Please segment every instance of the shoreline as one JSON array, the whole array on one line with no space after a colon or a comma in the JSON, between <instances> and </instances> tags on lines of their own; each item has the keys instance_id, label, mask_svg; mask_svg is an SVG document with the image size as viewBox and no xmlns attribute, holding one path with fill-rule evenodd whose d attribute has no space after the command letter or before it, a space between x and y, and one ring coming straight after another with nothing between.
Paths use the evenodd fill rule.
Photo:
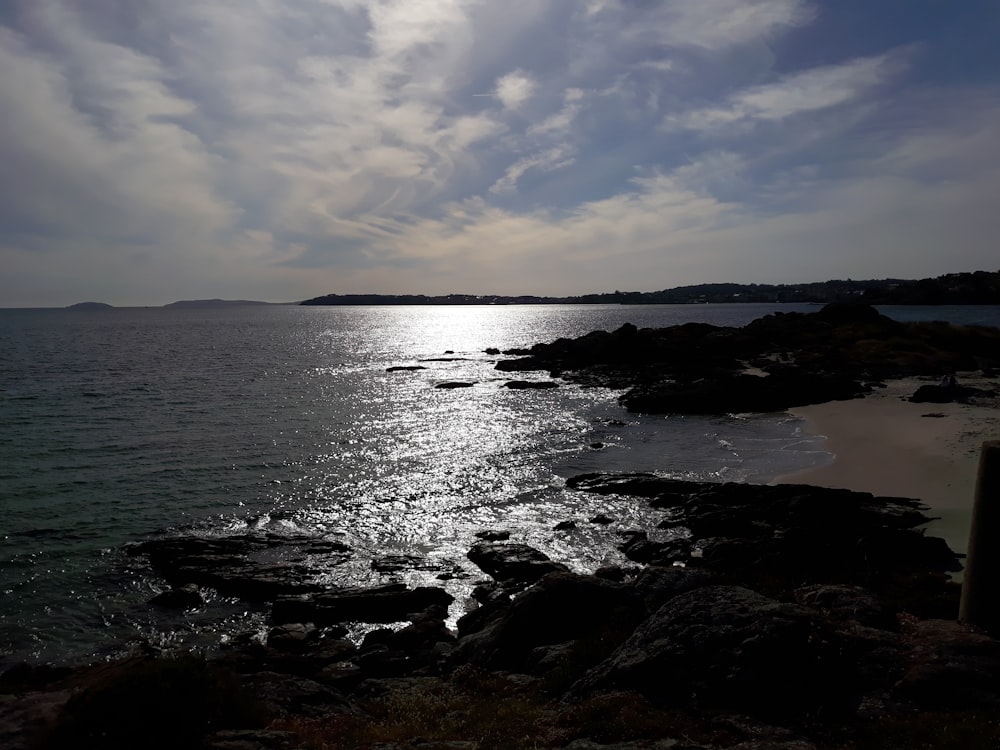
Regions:
<instances>
[{"instance_id":1,"label":"shoreline","mask_svg":"<svg viewBox=\"0 0 1000 750\"><path fill-rule=\"evenodd\" d=\"M1000 438L1000 414L992 407L954 403L913 403L907 399L920 385L935 382L925 378L906 378L889 382L886 387L860 399L836 401L790 409L789 413L805 421L807 434L826 438L820 447L834 456L832 462L777 477L771 484L798 483L868 492L878 496L907 497L920 500L936 519L925 526L929 534L943 537L956 552L965 554L967 547L980 449L983 441ZM969 382L959 374L960 382Z\"/></svg>"}]
</instances>

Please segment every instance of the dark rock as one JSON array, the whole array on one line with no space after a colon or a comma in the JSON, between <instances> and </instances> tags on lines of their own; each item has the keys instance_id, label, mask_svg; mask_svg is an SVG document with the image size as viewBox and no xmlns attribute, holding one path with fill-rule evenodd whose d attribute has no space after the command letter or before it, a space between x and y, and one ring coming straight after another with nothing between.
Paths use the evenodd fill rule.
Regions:
<instances>
[{"instance_id":1,"label":"dark rock","mask_svg":"<svg viewBox=\"0 0 1000 750\"><path fill-rule=\"evenodd\" d=\"M814 584L794 590L794 599L800 604L818 610L831 620L843 622L853 620L865 626L885 630L896 630L898 626L897 615L870 591L862 587L842 584Z\"/></svg>"},{"instance_id":2,"label":"dark rock","mask_svg":"<svg viewBox=\"0 0 1000 750\"><path fill-rule=\"evenodd\" d=\"M893 689L894 696L922 708L931 710L988 708L994 711L1000 706L1000 642L993 638L973 631L952 621L928 620L913 623L905 641L909 647L904 673Z\"/></svg>"},{"instance_id":3,"label":"dark rock","mask_svg":"<svg viewBox=\"0 0 1000 750\"><path fill-rule=\"evenodd\" d=\"M978 396L992 396L992 393L984 390L966 386L956 385L948 386L927 384L919 387L909 400L915 403L968 403Z\"/></svg>"},{"instance_id":4,"label":"dark rock","mask_svg":"<svg viewBox=\"0 0 1000 750\"><path fill-rule=\"evenodd\" d=\"M538 658L532 655L536 648L586 639L621 639L644 617L644 607L630 587L594 577L561 572L549 574L519 596L483 629L460 638L451 658L453 664L469 663L493 669L524 670ZM593 646L579 658L599 658L600 651Z\"/></svg>"},{"instance_id":5,"label":"dark rock","mask_svg":"<svg viewBox=\"0 0 1000 750\"><path fill-rule=\"evenodd\" d=\"M420 587L410 590L403 584L388 584L372 588L348 588L309 595L277 598L272 609L272 619L279 622L313 622L320 626L345 622L396 622L409 619L411 614L418 613L435 605L448 607L454 598L442 589L431 587Z\"/></svg>"},{"instance_id":6,"label":"dark rock","mask_svg":"<svg viewBox=\"0 0 1000 750\"><path fill-rule=\"evenodd\" d=\"M129 554L146 556L153 568L175 587L193 584L214 588L222 594L250 601L271 601L277 596L320 591L322 587L312 581L319 571L306 564L275 560L276 552L284 552L285 557L311 555L322 560L324 566L339 564L350 557L350 548L338 542L310 537L282 537L263 535L216 538L190 537L173 537L143 542L126 548Z\"/></svg>"},{"instance_id":7,"label":"dark rock","mask_svg":"<svg viewBox=\"0 0 1000 750\"><path fill-rule=\"evenodd\" d=\"M295 750L300 747L297 736L293 732L276 730L252 729L228 730L220 731L206 738L203 745L204 750Z\"/></svg>"},{"instance_id":8,"label":"dark rock","mask_svg":"<svg viewBox=\"0 0 1000 750\"><path fill-rule=\"evenodd\" d=\"M676 596L713 583L713 576L705 571L692 568L648 566L639 573L634 583L635 590L641 597L648 612L653 613Z\"/></svg>"},{"instance_id":9,"label":"dark rock","mask_svg":"<svg viewBox=\"0 0 1000 750\"><path fill-rule=\"evenodd\" d=\"M756 714L795 716L820 709L841 710L853 695L836 656L813 612L797 605L778 602L744 588L731 586L705 586L672 598L647 620L606 660L594 668L572 687L569 697L578 698L602 690L636 690L652 701L667 705L684 705L695 696L700 705L734 708Z\"/></svg>"},{"instance_id":10,"label":"dark rock","mask_svg":"<svg viewBox=\"0 0 1000 750\"><path fill-rule=\"evenodd\" d=\"M576 528L577 526L576 522L572 520L566 520L558 523L554 526L554 530L561 531L572 530Z\"/></svg>"},{"instance_id":11,"label":"dark rock","mask_svg":"<svg viewBox=\"0 0 1000 750\"><path fill-rule=\"evenodd\" d=\"M386 368L386 372L414 371L424 370L426 367L419 365L411 365L407 366L394 366Z\"/></svg>"},{"instance_id":12,"label":"dark rock","mask_svg":"<svg viewBox=\"0 0 1000 750\"><path fill-rule=\"evenodd\" d=\"M491 530L486 530L475 533L475 537L483 540L492 542L499 541L505 541L509 539L511 535L509 531Z\"/></svg>"},{"instance_id":13,"label":"dark rock","mask_svg":"<svg viewBox=\"0 0 1000 750\"><path fill-rule=\"evenodd\" d=\"M411 570L439 570L442 563L421 556L404 554L396 554L373 558L370 565L373 570L384 573L393 573Z\"/></svg>"},{"instance_id":14,"label":"dark rock","mask_svg":"<svg viewBox=\"0 0 1000 750\"><path fill-rule=\"evenodd\" d=\"M799 485L759 485L678 481L647 475L587 475L569 479L566 485L600 493L633 494L648 498L652 507L667 507L671 516L661 538L655 538L655 532L630 532L621 548L631 560L662 565L680 562L725 576L730 581L770 590L784 585L790 589L812 583L835 583L865 586L896 610L904 609L920 616L941 616L957 607L958 589L943 574L960 568L957 557L941 539L924 535L917 527L931 519L920 511L920 502L911 499L875 497L869 494Z\"/></svg>"},{"instance_id":15,"label":"dark rock","mask_svg":"<svg viewBox=\"0 0 1000 750\"><path fill-rule=\"evenodd\" d=\"M557 388L559 384L549 381L536 381L515 380L506 382L501 386L513 390L540 390Z\"/></svg>"},{"instance_id":16,"label":"dark rock","mask_svg":"<svg viewBox=\"0 0 1000 750\"><path fill-rule=\"evenodd\" d=\"M265 671L245 674L240 682L258 698L269 713L278 716L290 716L305 717L326 715L333 711L348 709L348 704L339 693L313 680L291 675Z\"/></svg>"},{"instance_id":17,"label":"dark rock","mask_svg":"<svg viewBox=\"0 0 1000 750\"><path fill-rule=\"evenodd\" d=\"M436 384L434 387L438 389L453 389L473 387L475 383L458 381L449 381Z\"/></svg>"},{"instance_id":18,"label":"dark rock","mask_svg":"<svg viewBox=\"0 0 1000 750\"><path fill-rule=\"evenodd\" d=\"M270 630L267 637L267 646L280 651L300 652L306 650L312 642L318 640L319 632L313 623L292 623L276 626Z\"/></svg>"},{"instance_id":19,"label":"dark rock","mask_svg":"<svg viewBox=\"0 0 1000 750\"><path fill-rule=\"evenodd\" d=\"M195 584L187 584L161 593L151 599L149 603L156 606L175 609L196 609L205 605L205 600Z\"/></svg>"},{"instance_id":20,"label":"dark rock","mask_svg":"<svg viewBox=\"0 0 1000 750\"><path fill-rule=\"evenodd\" d=\"M551 572L568 570L565 565L552 561L542 552L523 544L496 542L485 542L472 547L467 554L468 558L485 572L498 580L507 580L525 582L534 582Z\"/></svg>"},{"instance_id":21,"label":"dark rock","mask_svg":"<svg viewBox=\"0 0 1000 750\"><path fill-rule=\"evenodd\" d=\"M494 347L490 347L486 349L485 348L484 353L491 356L499 355L501 353L499 349Z\"/></svg>"},{"instance_id":22,"label":"dark rock","mask_svg":"<svg viewBox=\"0 0 1000 750\"><path fill-rule=\"evenodd\" d=\"M581 337L537 344L526 350L513 350L504 353L518 358L497 362L496 369L509 372L541 370L579 384L627 390L621 401L631 410L661 413L718 413L783 410L792 406L855 397L888 378L995 367L1000 365L1000 333L994 329L931 323L904 323L891 320L870 306L834 303L815 313L777 313L760 318L740 329L693 323L657 329L639 329L627 325L613 332L595 331ZM748 362L758 369L763 377L744 373Z\"/></svg>"},{"instance_id":23,"label":"dark rock","mask_svg":"<svg viewBox=\"0 0 1000 750\"><path fill-rule=\"evenodd\" d=\"M607 525L615 522L616 519L603 513L601 513L589 519L589 523L601 525Z\"/></svg>"},{"instance_id":24,"label":"dark rock","mask_svg":"<svg viewBox=\"0 0 1000 750\"><path fill-rule=\"evenodd\" d=\"M774 373L766 377L737 374L685 383L660 383L635 387L619 398L620 402L631 411L654 414L722 414L738 412L763 412L782 411L793 407L830 401L851 399L864 395L867 391L864 385L847 376L809 373L804 371L795 373Z\"/></svg>"}]
</instances>

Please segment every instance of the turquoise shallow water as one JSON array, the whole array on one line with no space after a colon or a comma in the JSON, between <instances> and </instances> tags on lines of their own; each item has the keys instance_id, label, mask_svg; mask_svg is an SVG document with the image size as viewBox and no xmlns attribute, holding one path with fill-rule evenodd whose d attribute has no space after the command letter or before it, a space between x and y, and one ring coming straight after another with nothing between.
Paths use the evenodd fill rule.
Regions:
<instances>
[{"instance_id":1,"label":"turquoise shallow water","mask_svg":"<svg viewBox=\"0 0 1000 750\"><path fill-rule=\"evenodd\" d=\"M420 553L468 565L463 556L477 530L498 526L582 570L615 558L610 532L585 528L573 538L551 534L553 523L602 508L563 490L565 476L594 470L655 470L693 478L762 481L827 459L796 421L780 414L705 419L637 417L620 410L612 393L570 386L544 392L504 390L486 347L510 348L622 325L666 325L693 320L736 326L774 310L809 310L807 305L702 305L698 306L378 307L243 307L218 310L118 309L98 312L0 309L0 666L22 659L63 661L108 656L138 637L162 641L189 639L210 645L229 634L259 625L260 612L217 598L202 612L180 616L151 611L145 603L162 584L121 552L125 544L153 535L181 531L217 534L263 530L338 538L357 549L356 563L330 571L330 584L377 581L366 561L385 552ZM444 380L473 381L474 387L451 391L433 388ZM387 373L387 367L420 364L423 370ZM642 511L622 506L614 511L625 520Z\"/></svg>"}]
</instances>

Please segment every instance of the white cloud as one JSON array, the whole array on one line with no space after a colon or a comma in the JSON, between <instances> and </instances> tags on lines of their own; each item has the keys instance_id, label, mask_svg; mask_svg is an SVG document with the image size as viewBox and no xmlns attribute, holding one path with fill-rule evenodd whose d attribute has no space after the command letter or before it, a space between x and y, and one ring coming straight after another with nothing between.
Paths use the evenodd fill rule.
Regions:
<instances>
[{"instance_id":1,"label":"white cloud","mask_svg":"<svg viewBox=\"0 0 1000 750\"><path fill-rule=\"evenodd\" d=\"M494 95L506 109L517 109L532 97L538 87L536 81L528 74L521 70L517 70L503 76L497 80L494 91Z\"/></svg>"},{"instance_id":2,"label":"white cloud","mask_svg":"<svg viewBox=\"0 0 1000 750\"><path fill-rule=\"evenodd\" d=\"M803 0L665 0L639 6L626 0L603 0L589 5L586 11L588 15L623 25L623 32L630 40L643 39L674 47L700 47L708 49L721 49L758 40L808 22L814 15L811 5ZM624 26L626 19L634 19L633 23Z\"/></svg>"},{"instance_id":3,"label":"white cloud","mask_svg":"<svg viewBox=\"0 0 1000 750\"><path fill-rule=\"evenodd\" d=\"M490 193L498 193L511 192L515 190L518 182L524 174L530 170L535 169L548 172L568 166L573 163L573 150L564 144L520 159L506 169L504 176L495 183L490 189Z\"/></svg>"},{"instance_id":4,"label":"white cloud","mask_svg":"<svg viewBox=\"0 0 1000 750\"><path fill-rule=\"evenodd\" d=\"M751 125L757 122L781 120L802 113L826 109L852 102L870 94L900 71L901 65L896 55L885 55L857 59L845 63L807 70L788 75L775 82L746 89L734 94L721 104L667 116L665 123L668 128L708 131L728 128L737 125Z\"/></svg>"}]
</instances>

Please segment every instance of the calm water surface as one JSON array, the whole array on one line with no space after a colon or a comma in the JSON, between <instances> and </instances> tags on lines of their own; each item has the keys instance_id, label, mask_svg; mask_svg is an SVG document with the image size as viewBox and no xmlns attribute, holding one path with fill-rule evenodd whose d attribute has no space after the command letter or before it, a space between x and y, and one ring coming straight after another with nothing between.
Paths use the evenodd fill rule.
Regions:
<instances>
[{"instance_id":1,"label":"calm water surface","mask_svg":"<svg viewBox=\"0 0 1000 750\"><path fill-rule=\"evenodd\" d=\"M587 470L654 470L671 475L712 480L763 481L829 458L784 414L696 418L639 417L622 411L611 392L567 386L547 391L510 391L485 348L512 348L632 323L642 327L695 321L738 326L769 312L815 309L804 305L700 305L696 306L246 307L224 309L0 310L0 669L18 659L69 661L109 656L137 638L214 644L231 634L262 626L261 612L217 597L201 612L180 615L151 611L145 603L163 584L121 551L125 544L163 533L229 534L262 531L334 538L355 547L354 561L327 571L330 584L364 584L387 580L369 568L372 556L395 552L424 555L465 569L474 576L445 583L462 601L477 573L463 556L479 530L499 527L582 571L617 560L615 530L643 523L643 510L622 502L568 493L564 477ZM940 318L997 325L997 308L884 308L893 318ZM621 524L606 528L583 523L572 533L553 533L553 524L568 518L584 519L601 510L616 516ZM455 380L475 382L472 388L440 390L434 384ZM409 583L428 583L433 574L416 572L401 575ZM387 367L420 364L422 371L386 372Z\"/></svg>"}]
</instances>

